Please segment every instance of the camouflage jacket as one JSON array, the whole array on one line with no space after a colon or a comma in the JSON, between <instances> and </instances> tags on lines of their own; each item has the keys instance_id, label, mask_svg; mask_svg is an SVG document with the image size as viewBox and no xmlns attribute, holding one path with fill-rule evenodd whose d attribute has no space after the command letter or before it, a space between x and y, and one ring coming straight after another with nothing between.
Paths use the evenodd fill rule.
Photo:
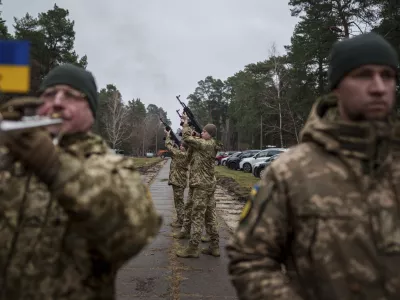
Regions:
<instances>
[{"instance_id":1,"label":"camouflage jacket","mask_svg":"<svg viewBox=\"0 0 400 300\"><path fill-rule=\"evenodd\" d=\"M7 161L7 156L3 154L0 184L0 300L19 299L58 300L75 299L114 299L114 285L116 273L120 267L152 240L160 228L161 218L156 212L149 193L131 159L111 153L108 147L101 138L92 134L78 134L61 139L59 150L62 176L70 179L62 186L52 192L34 176L27 174L18 162Z\"/></svg>"},{"instance_id":2,"label":"camouflage jacket","mask_svg":"<svg viewBox=\"0 0 400 300\"><path fill-rule=\"evenodd\" d=\"M167 135L165 144L167 148L172 154L172 160L170 168L169 179L168 184L176 186L185 188L187 186L188 168L188 153L174 147L174 142Z\"/></svg>"},{"instance_id":3,"label":"camouflage jacket","mask_svg":"<svg viewBox=\"0 0 400 300\"><path fill-rule=\"evenodd\" d=\"M282 155L270 165L245 207L242 217L236 232L227 246L227 251L230 259L229 268L231 279L241 300L271 299L344 300L390 300L400 299L400 204L399 125L375 122L355 123L339 121L335 98L329 95L316 103L302 132L302 142Z\"/></svg>"},{"instance_id":4,"label":"camouflage jacket","mask_svg":"<svg viewBox=\"0 0 400 300\"><path fill-rule=\"evenodd\" d=\"M189 185L192 188L198 188L208 190L214 190L216 185L215 170L215 158L216 154L220 148L220 144L219 146L214 139L206 140L196 137L192 137L192 131L189 126L185 125L183 126L182 135L183 140L189 147L190 164Z\"/></svg>"}]
</instances>

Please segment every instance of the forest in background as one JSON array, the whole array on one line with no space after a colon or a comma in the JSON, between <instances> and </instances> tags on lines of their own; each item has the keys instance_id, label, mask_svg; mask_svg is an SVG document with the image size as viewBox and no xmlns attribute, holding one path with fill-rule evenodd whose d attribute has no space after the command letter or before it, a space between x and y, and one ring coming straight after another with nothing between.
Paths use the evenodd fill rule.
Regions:
<instances>
[{"instance_id":1,"label":"forest in background","mask_svg":"<svg viewBox=\"0 0 400 300\"><path fill-rule=\"evenodd\" d=\"M162 108L152 104L145 105L139 98L123 99L121 94L115 84L108 84L104 87L99 87L99 103L96 122L93 131L104 137L108 142L111 148L123 150L125 154L140 156L149 151L156 151L164 148L164 128L158 119L162 117L165 122L170 124L167 114ZM30 95L35 95L44 76L55 66L66 63L71 63L86 68L88 63L88 57L85 55L79 56L74 49L75 34L74 21L70 19L68 10L60 7L56 3L52 8L35 16L28 13L19 18L15 17L13 26L12 35L1 17L0 9L0 39L16 39L29 40L31 44L31 88ZM4 102L14 95L0 95L0 102Z\"/></svg>"},{"instance_id":2,"label":"forest in background","mask_svg":"<svg viewBox=\"0 0 400 300\"><path fill-rule=\"evenodd\" d=\"M290 45L285 45L285 52L281 54L273 43L263 61L249 63L241 70L226 79L215 78L211 74L198 82L194 91L188 96L186 101L200 124L215 123L218 128L217 138L222 141L226 150L260 149L268 145L274 145L280 147L289 147L299 142L299 135L313 103L321 95L327 92L327 67L329 52L332 46L336 41L366 32L373 31L380 33L400 52L400 3L394 0L289 0L291 15L300 19L292 35ZM99 88L99 102L98 116L93 130L104 137L113 149L122 149L125 154L140 156L149 151L155 152L164 148L164 128L159 120L160 116L169 124L171 123L164 109L153 104L145 105L140 98L123 99L116 85L111 83ZM35 94L43 77L55 66L65 63L72 63L86 68L89 58L85 55L79 56L74 49L75 34L74 21L69 18L69 11L56 5L35 17L27 13L21 17L15 17L12 32L8 29L0 14L0 39L27 39L31 41L31 95ZM6 101L11 96L2 94L0 102Z\"/></svg>"},{"instance_id":3,"label":"forest in background","mask_svg":"<svg viewBox=\"0 0 400 300\"><path fill-rule=\"evenodd\" d=\"M189 106L202 124L213 123L218 127L218 137L228 150L260 149L270 145L281 147L289 147L299 142L299 134L307 118L313 103L320 96L329 92L327 88L328 83L327 76L329 51L336 41L363 33L373 31L381 34L400 52L400 2L395 0L289 0L291 15L299 19L291 38L291 43L285 46L285 53L278 53L276 45L272 44L266 56L265 60L251 63L225 80L213 77L211 74L198 82L198 87L188 96ZM397 97L400 101L400 92Z\"/></svg>"}]
</instances>

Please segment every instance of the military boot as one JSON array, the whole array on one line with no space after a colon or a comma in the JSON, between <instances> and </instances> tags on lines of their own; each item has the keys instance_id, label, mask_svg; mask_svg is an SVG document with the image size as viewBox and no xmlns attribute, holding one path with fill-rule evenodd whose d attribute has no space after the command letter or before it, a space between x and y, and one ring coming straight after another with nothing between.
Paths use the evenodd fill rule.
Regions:
<instances>
[{"instance_id":1,"label":"military boot","mask_svg":"<svg viewBox=\"0 0 400 300\"><path fill-rule=\"evenodd\" d=\"M180 249L176 251L176 255L179 257L184 258L199 258L200 252L198 247L188 244L190 245L185 248L181 249Z\"/></svg>"},{"instance_id":2,"label":"military boot","mask_svg":"<svg viewBox=\"0 0 400 300\"><path fill-rule=\"evenodd\" d=\"M170 225L171 227L176 228L181 228L182 226L182 222L180 222L176 220L177 221L172 222Z\"/></svg>"},{"instance_id":3,"label":"military boot","mask_svg":"<svg viewBox=\"0 0 400 300\"><path fill-rule=\"evenodd\" d=\"M209 236L205 235L201 237L201 241L205 243L210 242L210 240L211 240Z\"/></svg>"},{"instance_id":4,"label":"military boot","mask_svg":"<svg viewBox=\"0 0 400 300\"><path fill-rule=\"evenodd\" d=\"M211 255L215 257L219 257L220 255L220 250L218 245L211 245L207 248L203 248L201 251L202 254Z\"/></svg>"},{"instance_id":5,"label":"military boot","mask_svg":"<svg viewBox=\"0 0 400 300\"><path fill-rule=\"evenodd\" d=\"M185 231L181 231L178 233L173 234L173 237L177 239L189 239L190 237L190 233Z\"/></svg>"}]
</instances>

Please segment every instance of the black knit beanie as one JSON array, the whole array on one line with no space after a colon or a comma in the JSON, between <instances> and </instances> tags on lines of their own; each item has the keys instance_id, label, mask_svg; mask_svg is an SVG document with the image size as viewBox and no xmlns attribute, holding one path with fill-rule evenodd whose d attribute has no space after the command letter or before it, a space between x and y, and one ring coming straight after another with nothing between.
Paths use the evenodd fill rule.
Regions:
<instances>
[{"instance_id":1,"label":"black knit beanie","mask_svg":"<svg viewBox=\"0 0 400 300\"><path fill-rule=\"evenodd\" d=\"M331 51L328 74L329 84L331 90L335 89L343 78L351 71L363 65L371 64L372 65L383 65L391 67L397 72L399 65L399 59L396 50L381 36L375 33L371 32L370 33L362 34L355 37L339 41L334 44Z\"/></svg>"},{"instance_id":2,"label":"black knit beanie","mask_svg":"<svg viewBox=\"0 0 400 300\"><path fill-rule=\"evenodd\" d=\"M58 85L67 85L83 93L87 100L91 110L95 119L96 113L98 101L97 86L94 77L92 73L80 67L70 64L65 64L56 67L49 72L42 82L39 91L41 93L46 89L53 86Z\"/></svg>"}]
</instances>

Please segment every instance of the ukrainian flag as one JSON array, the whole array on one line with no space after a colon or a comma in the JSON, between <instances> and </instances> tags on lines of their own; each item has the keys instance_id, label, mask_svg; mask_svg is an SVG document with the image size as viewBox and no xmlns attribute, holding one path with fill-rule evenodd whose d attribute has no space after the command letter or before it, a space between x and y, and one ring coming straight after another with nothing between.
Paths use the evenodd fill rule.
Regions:
<instances>
[{"instance_id":1,"label":"ukrainian flag","mask_svg":"<svg viewBox=\"0 0 400 300\"><path fill-rule=\"evenodd\" d=\"M29 92L30 88L30 41L12 40L0 40L0 91L6 93L24 93Z\"/></svg>"}]
</instances>

